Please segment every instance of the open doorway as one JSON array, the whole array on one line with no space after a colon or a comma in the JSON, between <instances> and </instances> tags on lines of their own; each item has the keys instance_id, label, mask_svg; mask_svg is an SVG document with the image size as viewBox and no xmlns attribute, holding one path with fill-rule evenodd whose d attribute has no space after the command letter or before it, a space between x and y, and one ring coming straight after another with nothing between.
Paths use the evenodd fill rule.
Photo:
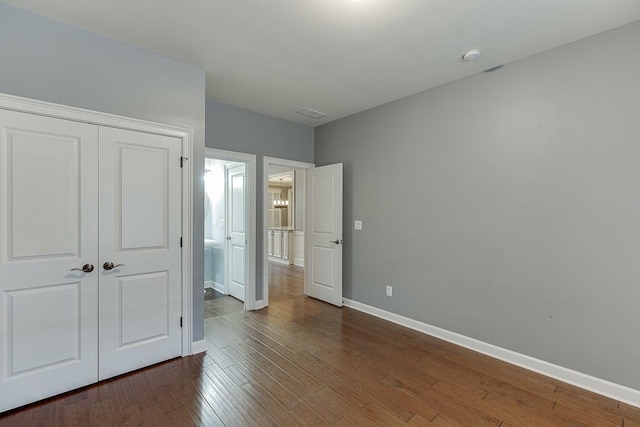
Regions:
<instances>
[{"instance_id":1,"label":"open doorway","mask_svg":"<svg viewBox=\"0 0 640 427\"><path fill-rule=\"evenodd\" d=\"M218 150L207 149L205 155L204 237L204 315L205 319L253 308L255 303L255 156Z\"/></svg>"},{"instance_id":2,"label":"open doorway","mask_svg":"<svg viewBox=\"0 0 640 427\"><path fill-rule=\"evenodd\" d=\"M264 269L263 288L264 306L268 305L270 295L276 300L304 294L304 278L303 280L305 245L305 197L306 187L305 183L306 169L313 167L313 164L275 158L265 157L264 162L264 236Z\"/></svg>"}]
</instances>

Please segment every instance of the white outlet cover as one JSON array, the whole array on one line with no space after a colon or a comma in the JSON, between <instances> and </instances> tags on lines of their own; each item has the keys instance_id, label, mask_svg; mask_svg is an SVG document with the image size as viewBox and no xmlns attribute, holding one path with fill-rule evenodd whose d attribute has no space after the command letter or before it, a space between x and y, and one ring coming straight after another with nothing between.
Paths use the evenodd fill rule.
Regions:
<instances>
[{"instance_id":1,"label":"white outlet cover","mask_svg":"<svg viewBox=\"0 0 640 427\"><path fill-rule=\"evenodd\" d=\"M362 221L360 220L355 220L354 223L354 229L357 230L362 230Z\"/></svg>"}]
</instances>

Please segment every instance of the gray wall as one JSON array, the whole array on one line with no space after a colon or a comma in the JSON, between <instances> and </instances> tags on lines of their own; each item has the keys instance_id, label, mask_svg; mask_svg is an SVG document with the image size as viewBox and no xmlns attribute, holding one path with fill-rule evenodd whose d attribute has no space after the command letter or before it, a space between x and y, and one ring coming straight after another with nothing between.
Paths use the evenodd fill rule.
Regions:
<instances>
[{"instance_id":1,"label":"gray wall","mask_svg":"<svg viewBox=\"0 0 640 427\"><path fill-rule=\"evenodd\" d=\"M640 56L634 54L640 35L640 22L513 63L498 71L476 75L316 128L315 164L345 163L345 207L344 296L348 298L640 390L640 142L637 123L640 118ZM363 219L363 231L354 232L352 220ZM394 285L393 298L384 297L386 284Z\"/></svg>"},{"instance_id":2,"label":"gray wall","mask_svg":"<svg viewBox=\"0 0 640 427\"><path fill-rule=\"evenodd\" d=\"M206 147L245 153L256 154L257 160L257 214L258 222L257 226L256 281L256 300L262 300L263 274L262 258L263 254L263 228L262 224L263 196L263 157L266 156L312 163L314 158L314 130L310 127L262 115L238 108L212 101L206 101Z\"/></svg>"},{"instance_id":3,"label":"gray wall","mask_svg":"<svg viewBox=\"0 0 640 427\"><path fill-rule=\"evenodd\" d=\"M136 48L124 43L0 3L0 92L104 112L190 128L194 129L194 212L193 216L194 236L193 250L194 310L194 340L203 339L203 305L202 292L203 270L203 159L204 151L205 77L203 71Z\"/></svg>"}]
</instances>

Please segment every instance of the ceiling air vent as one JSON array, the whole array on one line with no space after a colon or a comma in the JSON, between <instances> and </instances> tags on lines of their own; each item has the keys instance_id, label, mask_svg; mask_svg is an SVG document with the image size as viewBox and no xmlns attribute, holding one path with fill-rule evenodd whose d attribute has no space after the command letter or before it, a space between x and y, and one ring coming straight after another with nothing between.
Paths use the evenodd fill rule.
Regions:
<instances>
[{"instance_id":1,"label":"ceiling air vent","mask_svg":"<svg viewBox=\"0 0 640 427\"><path fill-rule=\"evenodd\" d=\"M311 109L308 108L304 108L296 112L299 114L310 117L315 119L319 119L323 118L327 116L327 114Z\"/></svg>"}]
</instances>

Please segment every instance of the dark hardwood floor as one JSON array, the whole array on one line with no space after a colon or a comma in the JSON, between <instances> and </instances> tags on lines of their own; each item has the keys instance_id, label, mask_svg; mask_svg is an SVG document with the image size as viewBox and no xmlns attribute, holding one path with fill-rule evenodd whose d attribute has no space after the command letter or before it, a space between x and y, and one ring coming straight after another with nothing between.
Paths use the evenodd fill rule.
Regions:
<instances>
[{"instance_id":1,"label":"dark hardwood floor","mask_svg":"<svg viewBox=\"0 0 640 427\"><path fill-rule=\"evenodd\" d=\"M205 288L204 303L204 317L205 319L243 311L244 306L243 302L232 297L221 293L211 288Z\"/></svg>"},{"instance_id":2,"label":"dark hardwood floor","mask_svg":"<svg viewBox=\"0 0 640 427\"><path fill-rule=\"evenodd\" d=\"M302 271L296 267L270 265L270 307L256 312L237 311L205 320L208 353L173 360L7 413L0 415L0 426L70 425L233 426L300 426L309 425L364 426L368 425L511 426L640 426L640 409L606 398L347 308L339 308L302 296Z\"/></svg>"}]
</instances>

